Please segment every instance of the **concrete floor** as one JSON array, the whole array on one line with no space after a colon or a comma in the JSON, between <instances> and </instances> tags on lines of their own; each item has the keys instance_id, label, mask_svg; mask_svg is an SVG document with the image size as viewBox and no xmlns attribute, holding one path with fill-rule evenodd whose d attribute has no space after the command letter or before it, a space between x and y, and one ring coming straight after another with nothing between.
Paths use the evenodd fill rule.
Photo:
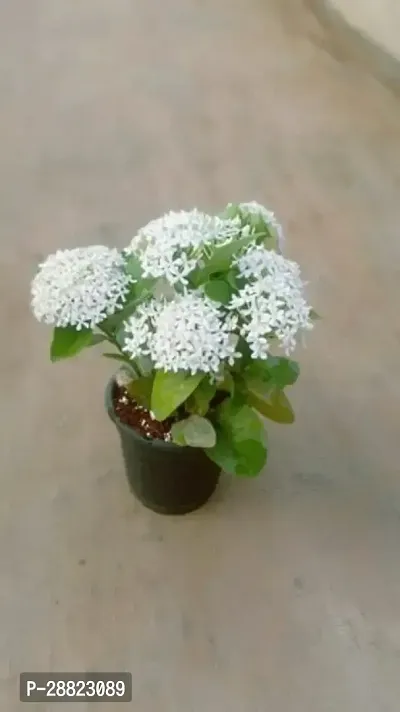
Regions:
<instances>
[{"instance_id":1,"label":"concrete floor","mask_svg":"<svg viewBox=\"0 0 400 712\"><path fill-rule=\"evenodd\" d=\"M383 49L400 60L400 6L397 0L354 0L350 3L349 0L327 0L333 6L353 28L355 28Z\"/></svg>"},{"instance_id":2,"label":"concrete floor","mask_svg":"<svg viewBox=\"0 0 400 712\"><path fill-rule=\"evenodd\" d=\"M358 66L330 55L330 40L301 0L87 0L78 4L63 0L0 0L0 166L1 466L0 709L9 712L26 708L17 700L20 671L132 670L134 701L122 708L151 712L398 712L400 692L400 471L399 463L400 361L399 277L400 273L400 100ZM287 228L290 254L302 262L315 306L324 318L299 355L304 375L292 393L299 420L293 427L270 427L270 467L258 481L224 480L214 500L200 512L181 519L160 517L142 509L130 495L124 477L117 438L103 411L102 390L110 368L92 353L54 367L47 361L49 332L34 322L29 313L29 282L39 258L54 249L98 240L123 246L136 227L170 207L217 208L229 200L256 198L273 207ZM115 704L76 705L75 710L115 710ZM59 709L49 704L34 707L43 712Z\"/></svg>"}]
</instances>

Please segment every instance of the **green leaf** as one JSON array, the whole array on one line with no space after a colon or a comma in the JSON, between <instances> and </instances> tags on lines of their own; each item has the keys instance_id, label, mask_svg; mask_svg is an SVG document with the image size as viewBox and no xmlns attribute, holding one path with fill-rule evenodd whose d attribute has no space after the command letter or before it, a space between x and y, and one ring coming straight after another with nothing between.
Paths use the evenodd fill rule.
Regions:
<instances>
[{"instance_id":1,"label":"green leaf","mask_svg":"<svg viewBox=\"0 0 400 712\"><path fill-rule=\"evenodd\" d=\"M139 300L135 298L134 299L130 298L125 304L124 307L111 316L106 318L100 325L100 328L107 332L112 334L120 328L123 322L129 318L134 312L139 304Z\"/></svg>"},{"instance_id":2,"label":"green leaf","mask_svg":"<svg viewBox=\"0 0 400 712\"><path fill-rule=\"evenodd\" d=\"M153 278L140 279L135 285L136 306L148 297L152 295L155 286L157 282L157 280Z\"/></svg>"},{"instance_id":3,"label":"green leaf","mask_svg":"<svg viewBox=\"0 0 400 712\"><path fill-rule=\"evenodd\" d=\"M136 379L133 379L127 387L127 390L129 394L139 405L143 406L147 409L150 409L151 397L154 379L154 374L151 375L140 377Z\"/></svg>"},{"instance_id":4,"label":"green leaf","mask_svg":"<svg viewBox=\"0 0 400 712\"><path fill-rule=\"evenodd\" d=\"M55 327L53 331L53 337L50 349L50 357L52 362L71 357L77 354L85 348L91 345L93 337L93 333L91 329L82 329L78 331L75 327Z\"/></svg>"},{"instance_id":5,"label":"green leaf","mask_svg":"<svg viewBox=\"0 0 400 712\"><path fill-rule=\"evenodd\" d=\"M239 215L240 217L241 212L238 204L228 204L227 206L221 215L222 218L227 219L231 219L236 217Z\"/></svg>"},{"instance_id":6,"label":"green leaf","mask_svg":"<svg viewBox=\"0 0 400 712\"><path fill-rule=\"evenodd\" d=\"M237 447L237 461L235 474L239 476L252 477L258 476L266 464L267 458L267 451L264 443L257 440L250 440L241 441L239 449Z\"/></svg>"},{"instance_id":7,"label":"green leaf","mask_svg":"<svg viewBox=\"0 0 400 712\"><path fill-rule=\"evenodd\" d=\"M146 292L150 292L158 280L151 278L142 278L143 271L140 260L137 255L133 254L128 257L126 264L126 270L130 276L134 279L134 283L132 287L132 292L135 298L137 299L143 296Z\"/></svg>"},{"instance_id":8,"label":"green leaf","mask_svg":"<svg viewBox=\"0 0 400 712\"><path fill-rule=\"evenodd\" d=\"M229 474L237 474L239 456L235 449L234 445L228 433L219 427L216 427L216 434L217 438L216 445L212 448L206 450L205 452L208 457L214 462L225 472Z\"/></svg>"},{"instance_id":9,"label":"green leaf","mask_svg":"<svg viewBox=\"0 0 400 712\"><path fill-rule=\"evenodd\" d=\"M199 286L208 280L214 274L218 272L227 272L230 268L233 257L243 248L255 241L254 236L239 237L225 245L215 248L211 256L205 263L204 267L195 270L191 275L191 280L194 286Z\"/></svg>"},{"instance_id":10,"label":"green leaf","mask_svg":"<svg viewBox=\"0 0 400 712\"><path fill-rule=\"evenodd\" d=\"M231 287L233 291L234 291L240 288L240 279L238 271L235 269L230 269L226 274L226 279L228 283Z\"/></svg>"},{"instance_id":11,"label":"green leaf","mask_svg":"<svg viewBox=\"0 0 400 712\"><path fill-rule=\"evenodd\" d=\"M295 419L294 411L287 397L283 391L275 387L268 393L263 393L262 389L257 390L254 386L248 390L247 397L248 403L265 417L277 423L284 424L292 424Z\"/></svg>"},{"instance_id":12,"label":"green leaf","mask_svg":"<svg viewBox=\"0 0 400 712\"><path fill-rule=\"evenodd\" d=\"M184 420L174 423L171 429L172 440L177 444L200 448L211 448L215 446L216 442L216 433L213 426L209 420L195 414Z\"/></svg>"},{"instance_id":13,"label":"green leaf","mask_svg":"<svg viewBox=\"0 0 400 712\"><path fill-rule=\"evenodd\" d=\"M227 400L218 408L216 425L217 441L215 447L207 450L206 454L224 470L232 474L250 477L258 475L266 463L267 455L267 450L265 442L265 434L262 423L256 413L247 405L236 405L232 400Z\"/></svg>"},{"instance_id":14,"label":"green leaf","mask_svg":"<svg viewBox=\"0 0 400 712\"><path fill-rule=\"evenodd\" d=\"M103 353L102 355L107 358L110 359L120 361L126 363L127 363L133 367L131 364L129 357L118 353Z\"/></svg>"},{"instance_id":15,"label":"green leaf","mask_svg":"<svg viewBox=\"0 0 400 712\"><path fill-rule=\"evenodd\" d=\"M187 399L199 384L204 377L204 373L198 373L193 375L189 375L184 372L170 372L158 371L155 376L151 399L151 408L157 420L161 422L170 416L176 409L180 405Z\"/></svg>"},{"instance_id":16,"label":"green leaf","mask_svg":"<svg viewBox=\"0 0 400 712\"><path fill-rule=\"evenodd\" d=\"M98 333L92 335L92 339L89 345L90 346L94 346L107 340L108 340L106 335Z\"/></svg>"},{"instance_id":17,"label":"green leaf","mask_svg":"<svg viewBox=\"0 0 400 712\"><path fill-rule=\"evenodd\" d=\"M310 319L314 321L320 320L322 317L313 309L311 309L310 312Z\"/></svg>"},{"instance_id":18,"label":"green leaf","mask_svg":"<svg viewBox=\"0 0 400 712\"><path fill-rule=\"evenodd\" d=\"M231 298L232 294L232 290L228 282L222 279L212 279L205 283L204 288L205 294L212 300L225 305L230 303Z\"/></svg>"},{"instance_id":19,"label":"green leaf","mask_svg":"<svg viewBox=\"0 0 400 712\"><path fill-rule=\"evenodd\" d=\"M136 254L131 254L127 259L125 265L126 270L129 275L135 280L140 280L143 272L141 264L139 259Z\"/></svg>"},{"instance_id":20,"label":"green leaf","mask_svg":"<svg viewBox=\"0 0 400 712\"><path fill-rule=\"evenodd\" d=\"M120 329L123 324L136 310L138 306L152 294L152 290L157 280L148 278L150 279L143 279L132 285L122 308L114 314L108 317L100 324L100 328L109 333L114 334Z\"/></svg>"},{"instance_id":21,"label":"green leaf","mask_svg":"<svg viewBox=\"0 0 400 712\"><path fill-rule=\"evenodd\" d=\"M235 383L234 379L232 375L229 371L226 371L223 380L217 382L216 386L218 391L226 392L233 396L235 389Z\"/></svg>"},{"instance_id":22,"label":"green leaf","mask_svg":"<svg viewBox=\"0 0 400 712\"><path fill-rule=\"evenodd\" d=\"M224 427L229 429L234 435L235 442L239 442L243 440L262 438L264 432L262 424L256 413L247 405L237 404L231 399L226 399L218 409L217 419L220 424Z\"/></svg>"},{"instance_id":23,"label":"green leaf","mask_svg":"<svg viewBox=\"0 0 400 712\"><path fill-rule=\"evenodd\" d=\"M185 406L187 412L196 414L202 416L206 415L210 407L210 403L214 397L217 389L217 385L210 382L209 378L207 375L200 383L186 401Z\"/></svg>"},{"instance_id":24,"label":"green leaf","mask_svg":"<svg viewBox=\"0 0 400 712\"><path fill-rule=\"evenodd\" d=\"M253 363L252 353L250 348L246 341L243 337L239 337L238 341L236 345L236 351L240 353L241 357L236 360L233 367L233 373L242 373L244 368L249 364Z\"/></svg>"},{"instance_id":25,"label":"green leaf","mask_svg":"<svg viewBox=\"0 0 400 712\"><path fill-rule=\"evenodd\" d=\"M282 389L295 383L299 375L300 371L299 365L297 362L284 357L269 356L268 359L257 359L251 362L245 370L244 376L247 382L251 384L252 381L261 381L270 385Z\"/></svg>"}]
</instances>

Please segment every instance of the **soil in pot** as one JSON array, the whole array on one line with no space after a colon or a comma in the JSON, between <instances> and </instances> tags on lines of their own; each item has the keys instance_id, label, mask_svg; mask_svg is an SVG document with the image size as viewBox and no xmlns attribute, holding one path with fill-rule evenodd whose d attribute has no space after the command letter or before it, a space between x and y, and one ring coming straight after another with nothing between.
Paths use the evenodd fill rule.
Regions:
<instances>
[{"instance_id":1,"label":"soil in pot","mask_svg":"<svg viewBox=\"0 0 400 712\"><path fill-rule=\"evenodd\" d=\"M150 412L136 403L129 395L125 387L113 381L109 383L106 392L106 407L119 432L127 477L132 491L145 506L159 513L168 514L183 514L199 508L210 498L216 488L220 474L220 468L208 458L203 450L195 448L177 446L171 442L171 429L174 419L168 419L162 422L157 421ZM183 416L178 413L177 419Z\"/></svg>"},{"instance_id":2,"label":"soil in pot","mask_svg":"<svg viewBox=\"0 0 400 712\"><path fill-rule=\"evenodd\" d=\"M137 431L143 437L169 442L171 438L170 432L174 419L168 419L162 422L157 421L147 409L137 404L124 387L117 384L115 384L113 395L113 403L115 413L121 422Z\"/></svg>"}]
</instances>

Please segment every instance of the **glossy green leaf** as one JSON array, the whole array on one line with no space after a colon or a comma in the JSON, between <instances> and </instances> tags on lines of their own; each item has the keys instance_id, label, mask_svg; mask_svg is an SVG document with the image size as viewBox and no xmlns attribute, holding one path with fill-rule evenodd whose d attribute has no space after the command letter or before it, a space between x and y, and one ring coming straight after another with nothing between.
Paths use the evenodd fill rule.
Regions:
<instances>
[{"instance_id":1,"label":"glossy green leaf","mask_svg":"<svg viewBox=\"0 0 400 712\"><path fill-rule=\"evenodd\" d=\"M114 353L110 352L112 353L103 353L102 355L106 358L113 360L119 361L131 365L129 357L118 353Z\"/></svg>"},{"instance_id":2,"label":"glossy green leaf","mask_svg":"<svg viewBox=\"0 0 400 712\"><path fill-rule=\"evenodd\" d=\"M217 389L217 384L211 383L207 375L200 383L186 401L185 406L188 413L195 413L201 416L206 415L210 407L210 403L214 397Z\"/></svg>"},{"instance_id":3,"label":"glossy green leaf","mask_svg":"<svg viewBox=\"0 0 400 712\"><path fill-rule=\"evenodd\" d=\"M218 409L217 418L219 424L228 429L233 433L235 442L239 442L242 440L263 438L263 425L256 413L247 405L237 404L231 399L227 399Z\"/></svg>"},{"instance_id":4,"label":"glossy green leaf","mask_svg":"<svg viewBox=\"0 0 400 712\"><path fill-rule=\"evenodd\" d=\"M89 346L95 346L108 340L106 335L98 333L92 335L92 338L90 343Z\"/></svg>"},{"instance_id":5,"label":"glossy green leaf","mask_svg":"<svg viewBox=\"0 0 400 712\"><path fill-rule=\"evenodd\" d=\"M158 371L155 376L151 399L151 408L157 420L162 421L169 417L192 393L204 377L204 374L200 373L189 375L184 372L179 372L175 373L171 372Z\"/></svg>"},{"instance_id":6,"label":"glossy green leaf","mask_svg":"<svg viewBox=\"0 0 400 712\"><path fill-rule=\"evenodd\" d=\"M222 279L212 279L205 283L204 288L205 294L212 300L225 305L229 303L231 299L232 293L232 289L228 283L228 282Z\"/></svg>"},{"instance_id":7,"label":"glossy green leaf","mask_svg":"<svg viewBox=\"0 0 400 712\"><path fill-rule=\"evenodd\" d=\"M238 289L243 285L240 284L241 280L241 279L237 270L235 269L230 269L226 274L226 279L228 283L231 287L233 291L234 291Z\"/></svg>"},{"instance_id":8,"label":"glossy green leaf","mask_svg":"<svg viewBox=\"0 0 400 712\"><path fill-rule=\"evenodd\" d=\"M288 386L292 385L296 382L300 372L299 364L297 362L284 357L279 357L271 356L267 359L258 359L251 362L245 370L244 375L247 382L257 381L261 381L270 385L282 389Z\"/></svg>"},{"instance_id":9,"label":"glossy green leaf","mask_svg":"<svg viewBox=\"0 0 400 712\"><path fill-rule=\"evenodd\" d=\"M76 355L85 348L91 345L93 337L93 333L91 329L82 329L78 331L75 327L55 327L53 331L53 336L50 349L50 357L52 362L71 357Z\"/></svg>"},{"instance_id":10,"label":"glossy green leaf","mask_svg":"<svg viewBox=\"0 0 400 712\"><path fill-rule=\"evenodd\" d=\"M100 328L104 329L104 331L108 333L113 334L120 329L123 322L129 318L133 314L137 307L140 302L137 298L131 298L125 303L124 307L111 316L106 319L100 324Z\"/></svg>"},{"instance_id":11,"label":"glossy green leaf","mask_svg":"<svg viewBox=\"0 0 400 712\"><path fill-rule=\"evenodd\" d=\"M240 208L238 204L235 204L231 203L233 204L228 204L221 215L222 219L231 219L241 215L241 213Z\"/></svg>"},{"instance_id":12,"label":"glossy green leaf","mask_svg":"<svg viewBox=\"0 0 400 712\"><path fill-rule=\"evenodd\" d=\"M229 243L219 247L215 248L210 258L205 261L204 267L197 269L191 275L191 281L196 287L207 282L212 275L219 272L225 272L229 270L231 266L232 259L241 249L254 242L254 236L247 236L245 237L239 237Z\"/></svg>"},{"instance_id":13,"label":"glossy green leaf","mask_svg":"<svg viewBox=\"0 0 400 712\"><path fill-rule=\"evenodd\" d=\"M200 448L212 448L216 443L216 433L212 424L209 420L195 414L186 419L173 424L171 431L172 439L176 444Z\"/></svg>"},{"instance_id":14,"label":"glossy green leaf","mask_svg":"<svg viewBox=\"0 0 400 712\"><path fill-rule=\"evenodd\" d=\"M296 418L292 407L287 397L283 391L274 387L268 393L264 393L261 388L258 390L254 387L248 390L247 399L249 404L265 417L277 423L284 424L292 424Z\"/></svg>"},{"instance_id":15,"label":"glossy green leaf","mask_svg":"<svg viewBox=\"0 0 400 712\"><path fill-rule=\"evenodd\" d=\"M143 270L139 259L136 254L131 254L127 259L125 265L126 270L129 275L135 280L141 279Z\"/></svg>"},{"instance_id":16,"label":"glossy green leaf","mask_svg":"<svg viewBox=\"0 0 400 712\"><path fill-rule=\"evenodd\" d=\"M322 317L313 309L311 309L310 314L310 316L311 320L316 321L321 319Z\"/></svg>"},{"instance_id":17,"label":"glossy green leaf","mask_svg":"<svg viewBox=\"0 0 400 712\"><path fill-rule=\"evenodd\" d=\"M134 284L132 286L132 293L135 298L138 299L148 292L152 290L157 281L156 279L150 278L142 278L143 270L140 261L137 255L133 254L127 258L126 265L126 270L134 280Z\"/></svg>"},{"instance_id":18,"label":"glossy green leaf","mask_svg":"<svg viewBox=\"0 0 400 712\"><path fill-rule=\"evenodd\" d=\"M267 459L267 450L265 444L258 440L249 439L241 441L240 446L236 448L237 457L236 462L236 469L235 474L239 476L248 477L254 477L260 474L261 470L265 467Z\"/></svg>"},{"instance_id":19,"label":"glossy green leaf","mask_svg":"<svg viewBox=\"0 0 400 712\"><path fill-rule=\"evenodd\" d=\"M130 396L140 405L146 408L146 409L150 409L152 391L154 379L154 374L149 376L143 376L132 380L127 387L127 390Z\"/></svg>"},{"instance_id":20,"label":"glossy green leaf","mask_svg":"<svg viewBox=\"0 0 400 712\"><path fill-rule=\"evenodd\" d=\"M258 475L265 464L267 459L266 436L262 423L257 415L250 406L237 404L228 399L220 407L216 415L216 425L217 441L215 447L206 451L207 455L223 469L227 472L242 476L252 477Z\"/></svg>"},{"instance_id":21,"label":"glossy green leaf","mask_svg":"<svg viewBox=\"0 0 400 712\"><path fill-rule=\"evenodd\" d=\"M227 370L222 381L217 382L217 390L222 391L228 393L233 396L235 389L235 382L233 377L231 373Z\"/></svg>"}]
</instances>

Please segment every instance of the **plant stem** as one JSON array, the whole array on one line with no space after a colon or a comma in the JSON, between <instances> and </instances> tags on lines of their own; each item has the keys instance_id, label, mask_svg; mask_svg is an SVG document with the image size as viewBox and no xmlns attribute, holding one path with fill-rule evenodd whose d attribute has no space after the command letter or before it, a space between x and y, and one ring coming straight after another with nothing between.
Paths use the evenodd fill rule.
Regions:
<instances>
[{"instance_id":1,"label":"plant stem","mask_svg":"<svg viewBox=\"0 0 400 712\"><path fill-rule=\"evenodd\" d=\"M127 363L129 364L134 372L136 377L142 376L143 375L138 365L134 360L129 358L123 351L120 346L117 340L110 331L104 328L105 327L97 326L98 330L104 335L109 343L114 346L121 355L125 358Z\"/></svg>"}]
</instances>

